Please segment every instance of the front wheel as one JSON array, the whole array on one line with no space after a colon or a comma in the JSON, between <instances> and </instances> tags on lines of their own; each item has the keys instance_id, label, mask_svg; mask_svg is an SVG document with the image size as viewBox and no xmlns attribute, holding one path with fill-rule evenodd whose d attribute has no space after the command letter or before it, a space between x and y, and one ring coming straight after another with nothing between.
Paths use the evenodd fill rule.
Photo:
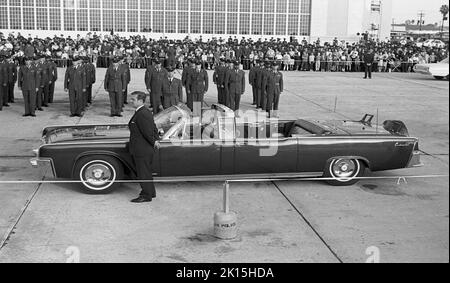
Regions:
<instances>
[{"instance_id":1,"label":"front wheel","mask_svg":"<svg viewBox=\"0 0 450 283\"><path fill-rule=\"evenodd\" d=\"M324 175L326 178L330 178L330 180L327 180L327 183L334 186L349 186L357 183L360 177L364 176L365 170L365 164L357 159L352 159L341 158L337 159L333 159L326 167Z\"/></svg>"},{"instance_id":2,"label":"front wheel","mask_svg":"<svg viewBox=\"0 0 450 283\"><path fill-rule=\"evenodd\" d=\"M115 158L107 156L88 156L90 157L85 157L78 161L74 173L74 178L80 180L86 192L93 194L106 194L111 192L116 188L115 180L123 180L124 172L122 164Z\"/></svg>"}]
</instances>

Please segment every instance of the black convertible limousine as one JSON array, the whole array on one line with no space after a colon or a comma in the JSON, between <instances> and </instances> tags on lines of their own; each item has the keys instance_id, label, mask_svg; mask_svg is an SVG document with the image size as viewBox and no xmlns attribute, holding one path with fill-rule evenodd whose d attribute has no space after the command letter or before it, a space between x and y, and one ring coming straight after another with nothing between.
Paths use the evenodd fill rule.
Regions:
<instances>
[{"instance_id":1,"label":"black convertible limousine","mask_svg":"<svg viewBox=\"0 0 450 283\"><path fill-rule=\"evenodd\" d=\"M274 120L265 118L261 119L236 118L233 111L222 105L215 105L203 110L201 117L193 117L189 109L182 103L155 115L155 122L160 132L160 148L156 150L154 157L154 174L156 180L230 180L253 178L257 179L292 177L326 177L331 185L341 186L354 184L363 176L366 170L379 171L421 166L418 139L409 136L406 126L400 121L387 121L378 126L372 124L373 115L366 115L362 121L321 121L302 119L286 121ZM130 180L135 174L128 148L129 132L127 124L120 125L96 125L60 126L48 127L43 130L41 146L35 150L36 157L31 160L32 166L50 165L54 177L72 180L80 180L87 192L96 193L106 193L112 191L118 181Z\"/></svg>"}]
</instances>

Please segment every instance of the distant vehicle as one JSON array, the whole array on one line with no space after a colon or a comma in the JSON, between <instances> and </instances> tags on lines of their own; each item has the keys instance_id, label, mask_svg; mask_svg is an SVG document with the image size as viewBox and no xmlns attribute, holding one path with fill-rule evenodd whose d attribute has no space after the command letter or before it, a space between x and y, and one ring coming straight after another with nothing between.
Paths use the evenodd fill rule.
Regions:
<instances>
[{"instance_id":1,"label":"distant vehicle","mask_svg":"<svg viewBox=\"0 0 450 283\"><path fill-rule=\"evenodd\" d=\"M154 174L156 178L174 180L178 177L187 177L202 180L227 180L253 178L277 178L298 176L313 177L327 176L331 185L343 186L355 184L364 174L366 168L372 171L379 171L421 166L418 139L409 136L406 126L400 121L387 121L378 126L371 123L373 116L368 114L360 121L322 121L301 119L285 121L271 120L248 122L235 117L233 111L222 105L214 105L209 109L204 109L201 120L193 118L188 108L180 104L155 115L155 123L161 134L160 147L155 151L154 162ZM96 193L106 193L111 191L116 181L128 179L135 174L130 155L127 148L129 139L128 125L99 125L47 127L43 132L43 144L35 152L37 156L31 162L33 166L49 164L55 177L81 181L87 192ZM272 147L277 149L270 154L264 155L260 151Z\"/></svg>"},{"instance_id":2,"label":"distant vehicle","mask_svg":"<svg viewBox=\"0 0 450 283\"><path fill-rule=\"evenodd\" d=\"M449 77L449 58L446 58L446 59L438 63L426 64L418 64L414 66L414 72L425 75L429 75L434 76L437 80L448 79Z\"/></svg>"},{"instance_id":3,"label":"distant vehicle","mask_svg":"<svg viewBox=\"0 0 450 283\"><path fill-rule=\"evenodd\" d=\"M420 42L416 43L416 46L419 47L438 48L445 48L446 44L442 41L437 39L429 39L423 42Z\"/></svg>"}]
</instances>

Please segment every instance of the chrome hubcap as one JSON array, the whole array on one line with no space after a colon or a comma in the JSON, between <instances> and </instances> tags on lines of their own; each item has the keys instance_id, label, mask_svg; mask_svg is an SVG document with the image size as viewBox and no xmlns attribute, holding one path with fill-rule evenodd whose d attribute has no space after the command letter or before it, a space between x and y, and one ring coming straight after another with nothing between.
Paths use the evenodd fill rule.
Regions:
<instances>
[{"instance_id":1,"label":"chrome hubcap","mask_svg":"<svg viewBox=\"0 0 450 283\"><path fill-rule=\"evenodd\" d=\"M344 181L346 181L355 177L359 172L359 165L354 160L346 159L339 159L334 162L331 169L333 176Z\"/></svg>"},{"instance_id":2,"label":"chrome hubcap","mask_svg":"<svg viewBox=\"0 0 450 283\"><path fill-rule=\"evenodd\" d=\"M106 166L102 164L93 164L86 168L85 173L85 177L84 179L90 184L94 186L102 186L106 184L110 181L112 177L112 173L110 169Z\"/></svg>"}]
</instances>

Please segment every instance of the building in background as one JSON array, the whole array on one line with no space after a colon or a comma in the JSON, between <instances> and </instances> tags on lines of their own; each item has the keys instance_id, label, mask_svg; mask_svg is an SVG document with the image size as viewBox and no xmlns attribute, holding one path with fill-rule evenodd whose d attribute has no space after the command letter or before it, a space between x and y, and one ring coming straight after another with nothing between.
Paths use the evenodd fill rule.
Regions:
<instances>
[{"instance_id":1,"label":"building in background","mask_svg":"<svg viewBox=\"0 0 450 283\"><path fill-rule=\"evenodd\" d=\"M279 38L288 39L292 36L299 38L330 40L336 37L352 40L358 39L357 34L370 29L373 20L369 20L369 14L380 18L380 13L370 13L371 1L367 0L0 0L0 30L5 34L12 32L19 32L23 35L51 36L57 34L71 35L84 34L89 32L106 33L113 31L122 35L139 33L152 37L184 38L185 36L209 38L234 36L252 38ZM384 19L391 16L391 0L381 0L382 20L380 24L380 38L384 37ZM390 19L386 27L388 36L390 31Z\"/></svg>"}]
</instances>

